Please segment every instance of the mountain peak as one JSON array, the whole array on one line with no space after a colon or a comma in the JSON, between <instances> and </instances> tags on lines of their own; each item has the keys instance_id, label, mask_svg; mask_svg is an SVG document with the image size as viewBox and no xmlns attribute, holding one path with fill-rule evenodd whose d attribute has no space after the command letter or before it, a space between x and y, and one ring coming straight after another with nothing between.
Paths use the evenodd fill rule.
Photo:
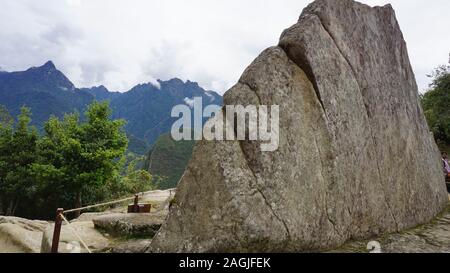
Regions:
<instances>
[{"instance_id":1,"label":"mountain peak","mask_svg":"<svg viewBox=\"0 0 450 273\"><path fill-rule=\"evenodd\" d=\"M198 82L187 80L186 83L186 85L194 86L195 87L199 87L199 86Z\"/></svg>"},{"instance_id":2,"label":"mountain peak","mask_svg":"<svg viewBox=\"0 0 450 273\"><path fill-rule=\"evenodd\" d=\"M55 70L56 68L56 67L52 61L48 61L42 66L40 67L43 68L52 70Z\"/></svg>"},{"instance_id":3,"label":"mountain peak","mask_svg":"<svg viewBox=\"0 0 450 273\"><path fill-rule=\"evenodd\" d=\"M40 85L47 84L46 90L67 90L74 91L75 87L71 81L60 71L57 69L52 61L48 61L41 66L37 67L33 67L25 71L12 72L17 76L22 77L22 81L29 81L33 85Z\"/></svg>"},{"instance_id":4,"label":"mountain peak","mask_svg":"<svg viewBox=\"0 0 450 273\"><path fill-rule=\"evenodd\" d=\"M41 66L33 67L32 67L26 71L53 71L57 70L56 67L52 61L47 61L46 63Z\"/></svg>"},{"instance_id":5,"label":"mountain peak","mask_svg":"<svg viewBox=\"0 0 450 273\"><path fill-rule=\"evenodd\" d=\"M103 85L98 85L100 86L96 86L91 89L95 89L105 92L109 92L109 90Z\"/></svg>"},{"instance_id":6,"label":"mountain peak","mask_svg":"<svg viewBox=\"0 0 450 273\"><path fill-rule=\"evenodd\" d=\"M167 81L166 82L166 83L173 84L184 84L186 83L182 80L176 77L171 79Z\"/></svg>"}]
</instances>

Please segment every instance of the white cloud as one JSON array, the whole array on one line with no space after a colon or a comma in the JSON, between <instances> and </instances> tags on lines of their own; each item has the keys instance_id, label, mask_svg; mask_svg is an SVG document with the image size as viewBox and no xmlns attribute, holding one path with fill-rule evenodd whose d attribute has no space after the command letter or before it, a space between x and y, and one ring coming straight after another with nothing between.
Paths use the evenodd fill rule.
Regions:
<instances>
[{"instance_id":1,"label":"white cloud","mask_svg":"<svg viewBox=\"0 0 450 273\"><path fill-rule=\"evenodd\" d=\"M80 6L82 4L82 0L66 0L66 3L70 6Z\"/></svg>"},{"instance_id":2,"label":"white cloud","mask_svg":"<svg viewBox=\"0 0 450 273\"><path fill-rule=\"evenodd\" d=\"M205 88L223 92L234 84L247 65L264 49L277 43L282 31L295 23L302 10L310 1L304 0L189 0L132 0L128 1L114 0L0 0L0 66L7 70L20 70L40 65L51 59L79 87L103 84L112 90L125 91L138 83L155 82L159 78L164 80L174 77L198 82ZM412 65L422 90L427 86L428 80L425 75L438 65L447 61L450 49L447 13L450 8L450 2L446 0L423 1L419 0L391 0L408 43ZM389 2L384 0L365 0L368 4L379 5Z\"/></svg>"}]
</instances>

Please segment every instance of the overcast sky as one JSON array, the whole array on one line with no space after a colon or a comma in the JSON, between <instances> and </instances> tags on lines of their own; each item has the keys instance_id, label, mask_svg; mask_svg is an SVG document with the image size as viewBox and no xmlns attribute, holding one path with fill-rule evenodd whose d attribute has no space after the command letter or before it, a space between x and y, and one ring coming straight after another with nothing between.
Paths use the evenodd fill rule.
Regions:
<instances>
[{"instance_id":1,"label":"overcast sky","mask_svg":"<svg viewBox=\"0 0 450 273\"><path fill-rule=\"evenodd\" d=\"M73 0L0 0L0 67L7 71L23 70L33 66L38 66L50 60L79 87L103 85L114 91L125 91L138 83L151 82L157 79L167 80L174 77L199 82L202 87L223 93L236 82L243 71L262 50L277 43L281 32L296 22L303 8L311 1L303 0ZM450 0L363 0L369 5L383 5L390 2L394 6L408 46L411 61L421 90L427 89L429 79L425 76L435 67L448 61L450 50Z\"/></svg>"}]
</instances>

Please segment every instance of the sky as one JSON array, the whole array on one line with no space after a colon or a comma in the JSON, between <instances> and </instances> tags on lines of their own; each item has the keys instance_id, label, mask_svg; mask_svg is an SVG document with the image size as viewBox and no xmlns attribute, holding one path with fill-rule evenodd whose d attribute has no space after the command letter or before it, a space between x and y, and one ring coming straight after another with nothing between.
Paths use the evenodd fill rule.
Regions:
<instances>
[{"instance_id":1,"label":"sky","mask_svg":"<svg viewBox=\"0 0 450 273\"><path fill-rule=\"evenodd\" d=\"M154 82L158 79L166 80L176 77L197 82L206 89L217 91L222 94L236 82L246 67L266 48L277 44L282 31L295 23L304 7L311 1L303 0L112 0L0 0L0 69L7 71L21 71L33 66L40 66L50 59L78 87L105 86L112 91L125 92L138 83ZM448 62L450 50L450 31L449 26L450 0L361 0L370 5L383 5L389 3L393 5L406 40L412 65L421 91L425 91L430 81L427 75L437 66Z\"/></svg>"}]
</instances>

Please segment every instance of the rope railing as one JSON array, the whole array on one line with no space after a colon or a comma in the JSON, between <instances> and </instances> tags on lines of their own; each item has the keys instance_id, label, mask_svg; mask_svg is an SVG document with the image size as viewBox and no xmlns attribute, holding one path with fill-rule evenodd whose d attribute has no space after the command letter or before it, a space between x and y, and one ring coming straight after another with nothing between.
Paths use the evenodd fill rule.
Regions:
<instances>
[{"instance_id":1,"label":"rope railing","mask_svg":"<svg viewBox=\"0 0 450 273\"><path fill-rule=\"evenodd\" d=\"M121 203L135 199L135 197L129 197L131 198L126 198L118 200L108 202L92 205L74 209L68 210L66 210L62 213L66 214L74 212L81 211L94 208L111 205Z\"/></svg>"},{"instance_id":2,"label":"rope railing","mask_svg":"<svg viewBox=\"0 0 450 273\"><path fill-rule=\"evenodd\" d=\"M63 220L70 229L71 232L76 236L88 253L92 253L87 245L80 236L74 229L70 227L70 223L64 215L69 213L76 212L106 206L122 203L127 201L134 200L133 210L131 212L139 213L139 203L138 205L139 196L144 196L150 194L155 191L149 191L136 194L132 197L96 204L78 208L67 210L61 208L57 209L55 224L52 241L51 252L54 253L58 253L58 249L60 238L61 228ZM154 198L163 197L167 197L167 195L151 195L148 197ZM170 190L169 199L172 195L172 190ZM148 213L150 210L150 204L148 207Z\"/></svg>"},{"instance_id":3,"label":"rope railing","mask_svg":"<svg viewBox=\"0 0 450 273\"><path fill-rule=\"evenodd\" d=\"M63 214L60 214L61 218L65 221L67 225L70 229L70 230L78 239L83 246L88 252L88 253L92 253L91 251L87 245L83 240L79 234L71 227L70 226L71 223L65 218Z\"/></svg>"},{"instance_id":4,"label":"rope railing","mask_svg":"<svg viewBox=\"0 0 450 273\"><path fill-rule=\"evenodd\" d=\"M143 196L150 193L155 192L153 191L146 191L148 192L143 192L139 193L132 197L121 199L103 203L91 205L79 208L77 208L69 210L65 210L63 213L65 214L73 212L81 211L94 208L122 203L127 201L134 200L136 197L136 195L139 196ZM150 197L166 197L166 195L155 196L153 195Z\"/></svg>"}]
</instances>

